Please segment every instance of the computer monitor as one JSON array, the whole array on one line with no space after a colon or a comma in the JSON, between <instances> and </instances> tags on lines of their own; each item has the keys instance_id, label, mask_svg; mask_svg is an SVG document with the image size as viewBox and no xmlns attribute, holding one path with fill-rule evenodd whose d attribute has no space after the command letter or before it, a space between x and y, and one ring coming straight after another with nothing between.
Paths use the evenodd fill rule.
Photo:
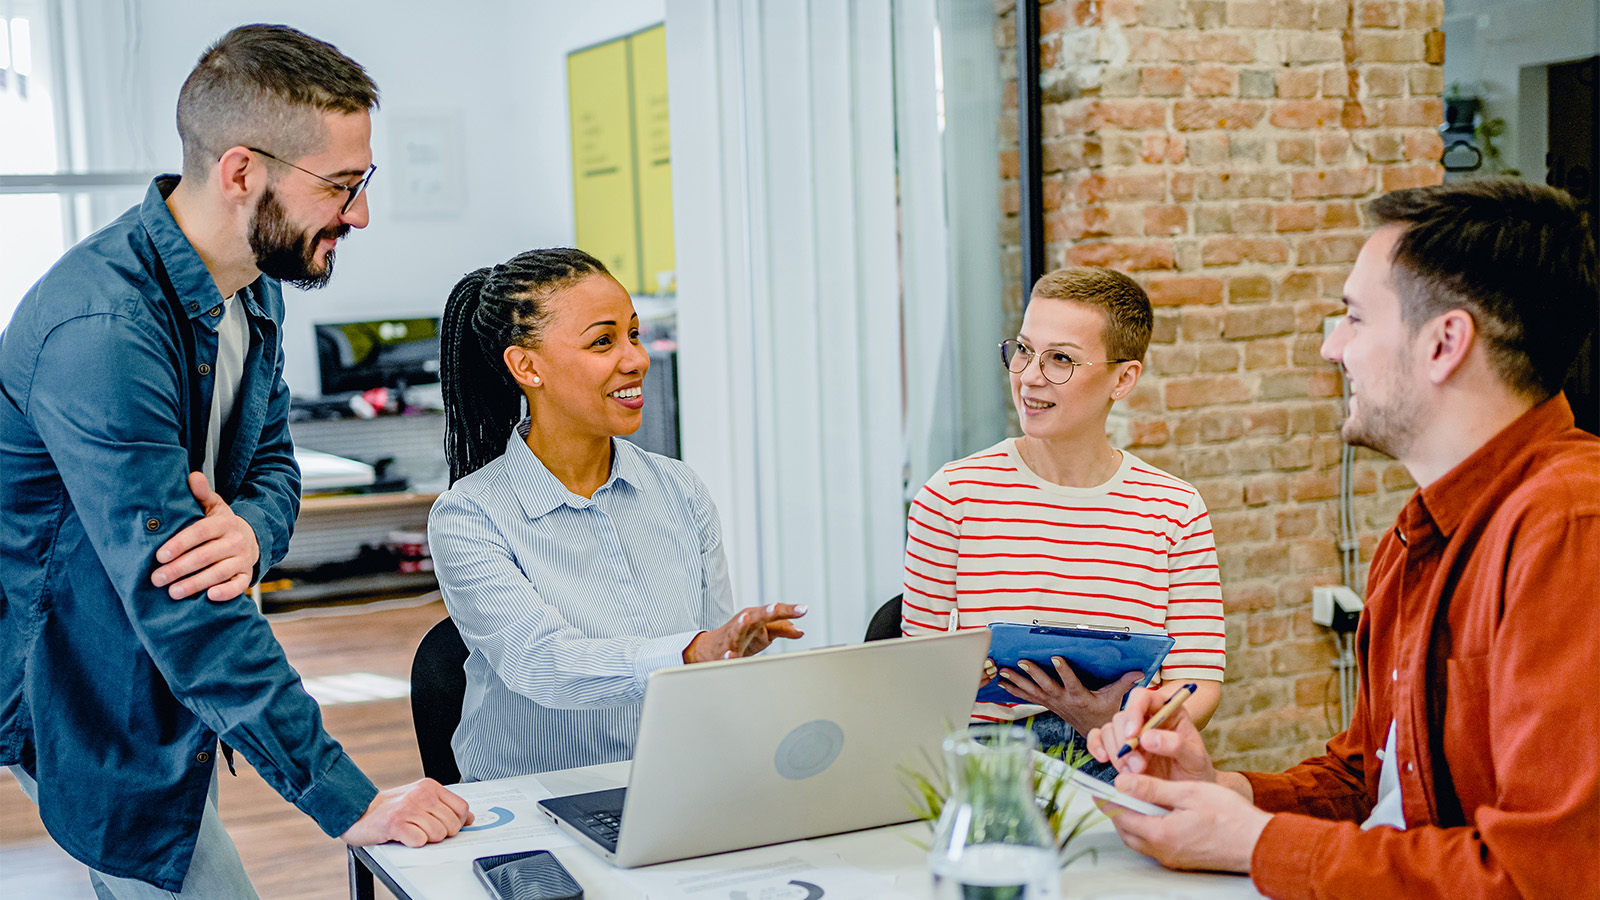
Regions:
<instances>
[{"instance_id":1,"label":"computer monitor","mask_svg":"<svg viewBox=\"0 0 1600 900\"><path fill-rule=\"evenodd\" d=\"M325 396L384 387L400 389L439 382L439 318L408 318L349 323L324 323L315 325L321 393Z\"/></svg>"}]
</instances>

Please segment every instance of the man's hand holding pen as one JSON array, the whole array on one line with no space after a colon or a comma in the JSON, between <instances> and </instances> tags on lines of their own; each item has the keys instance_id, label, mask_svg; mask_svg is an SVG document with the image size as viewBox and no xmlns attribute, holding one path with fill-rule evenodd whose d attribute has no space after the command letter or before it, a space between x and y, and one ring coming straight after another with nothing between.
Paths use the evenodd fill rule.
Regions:
<instances>
[{"instance_id":1,"label":"man's hand holding pen","mask_svg":"<svg viewBox=\"0 0 1600 900\"><path fill-rule=\"evenodd\" d=\"M1252 789L1241 774L1216 771L1193 720L1181 708L1182 700L1171 701L1156 691L1135 688L1123 710L1115 714L1105 726L1090 731L1086 746L1097 761L1109 761L1120 771L1115 786L1129 795L1174 810L1166 816L1156 817L1122 810L1111 821L1126 845L1173 868L1248 872L1253 849L1271 815L1251 805ZM1171 705L1163 721L1154 721L1159 707ZM1120 752L1130 742L1136 748Z\"/></svg>"}]
</instances>

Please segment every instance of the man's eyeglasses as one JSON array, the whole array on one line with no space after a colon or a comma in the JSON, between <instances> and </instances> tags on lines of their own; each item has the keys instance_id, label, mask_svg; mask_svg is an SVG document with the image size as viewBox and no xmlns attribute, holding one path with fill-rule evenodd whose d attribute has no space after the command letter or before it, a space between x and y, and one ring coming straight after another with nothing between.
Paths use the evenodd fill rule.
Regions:
<instances>
[{"instance_id":1,"label":"man's eyeglasses","mask_svg":"<svg viewBox=\"0 0 1600 900\"><path fill-rule=\"evenodd\" d=\"M1022 374L1033 361L1036 355L1040 357L1041 371L1047 381L1058 385L1068 383L1077 367L1092 365L1112 365L1132 360L1116 359L1099 362L1086 362L1076 360L1064 352L1053 350L1039 354L1019 340L1006 340L999 344L1002 361L1011 374Z\"/></svg>"},{"instance_id":2,"label":"man's eyeglasses","mask_svg":"<svg viewBox=\"0 0 1600 900\"><path fill-rule=\"evenodd\" d=\"M340 210L340 216L346 214L368 185L376 169L376 164L370 165L366 172L355 185L342 184L296 165L258 148L248 147L249 151L313 176L333 188L347 193L347 197Z\"/></svg>"}]
</instances>

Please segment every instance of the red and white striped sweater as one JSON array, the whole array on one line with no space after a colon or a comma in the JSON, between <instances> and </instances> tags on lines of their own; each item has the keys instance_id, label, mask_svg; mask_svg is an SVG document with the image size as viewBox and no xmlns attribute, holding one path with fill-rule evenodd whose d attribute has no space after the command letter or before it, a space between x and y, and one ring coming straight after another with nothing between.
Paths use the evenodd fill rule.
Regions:
<instances>
[{"instance_id":1,"label":"red and white striped sweater","mask_svg":"<svg viewBox=\"0 0 1600 900\"><path fill-rule=\"evenodd\" d=\"M1212 530L1202 498L1194 487L1122 450L1122 465L1110 481L1092 488L1067 487L1043 480L1024 463L1011 438L985 451L945 465L918 493L909 516L902 630L907 636L947 631L956 610L959 628L979 628L996 621L1030 622L1034 619L1125 627L1137 632L1167 631L1176 641L1161 671L1162 680L1223 680L1225 636L1219 572ZM974 720L1011 721L1041 712L1039 706L977 703Z\"/></svg>"}]
</instances>

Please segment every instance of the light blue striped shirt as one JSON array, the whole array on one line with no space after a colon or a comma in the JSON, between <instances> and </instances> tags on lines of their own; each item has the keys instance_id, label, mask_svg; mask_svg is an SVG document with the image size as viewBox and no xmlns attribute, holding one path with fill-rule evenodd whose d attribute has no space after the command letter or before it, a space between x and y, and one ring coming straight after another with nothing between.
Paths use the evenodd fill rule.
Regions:
<instances>
[{"instance_id":1,"label":"light blue striped shirt","mask_svg":"<svg viewBox=\"0 0 1600 900\"><path fill-rule=\"evenodd\" d=\"M529 422L524 419L501 457L459 481L436 501L429 518L429 540L445 602L470 651L462 722L451 742L464 780L483 780L631 759L649 673L682 663L682 652L698 632L720 626L733 615L732 596L716 510L703 483L685 464L614 439L611 478L589 499L569 492L524 444Z\"/></svg>"}]
</instances>

